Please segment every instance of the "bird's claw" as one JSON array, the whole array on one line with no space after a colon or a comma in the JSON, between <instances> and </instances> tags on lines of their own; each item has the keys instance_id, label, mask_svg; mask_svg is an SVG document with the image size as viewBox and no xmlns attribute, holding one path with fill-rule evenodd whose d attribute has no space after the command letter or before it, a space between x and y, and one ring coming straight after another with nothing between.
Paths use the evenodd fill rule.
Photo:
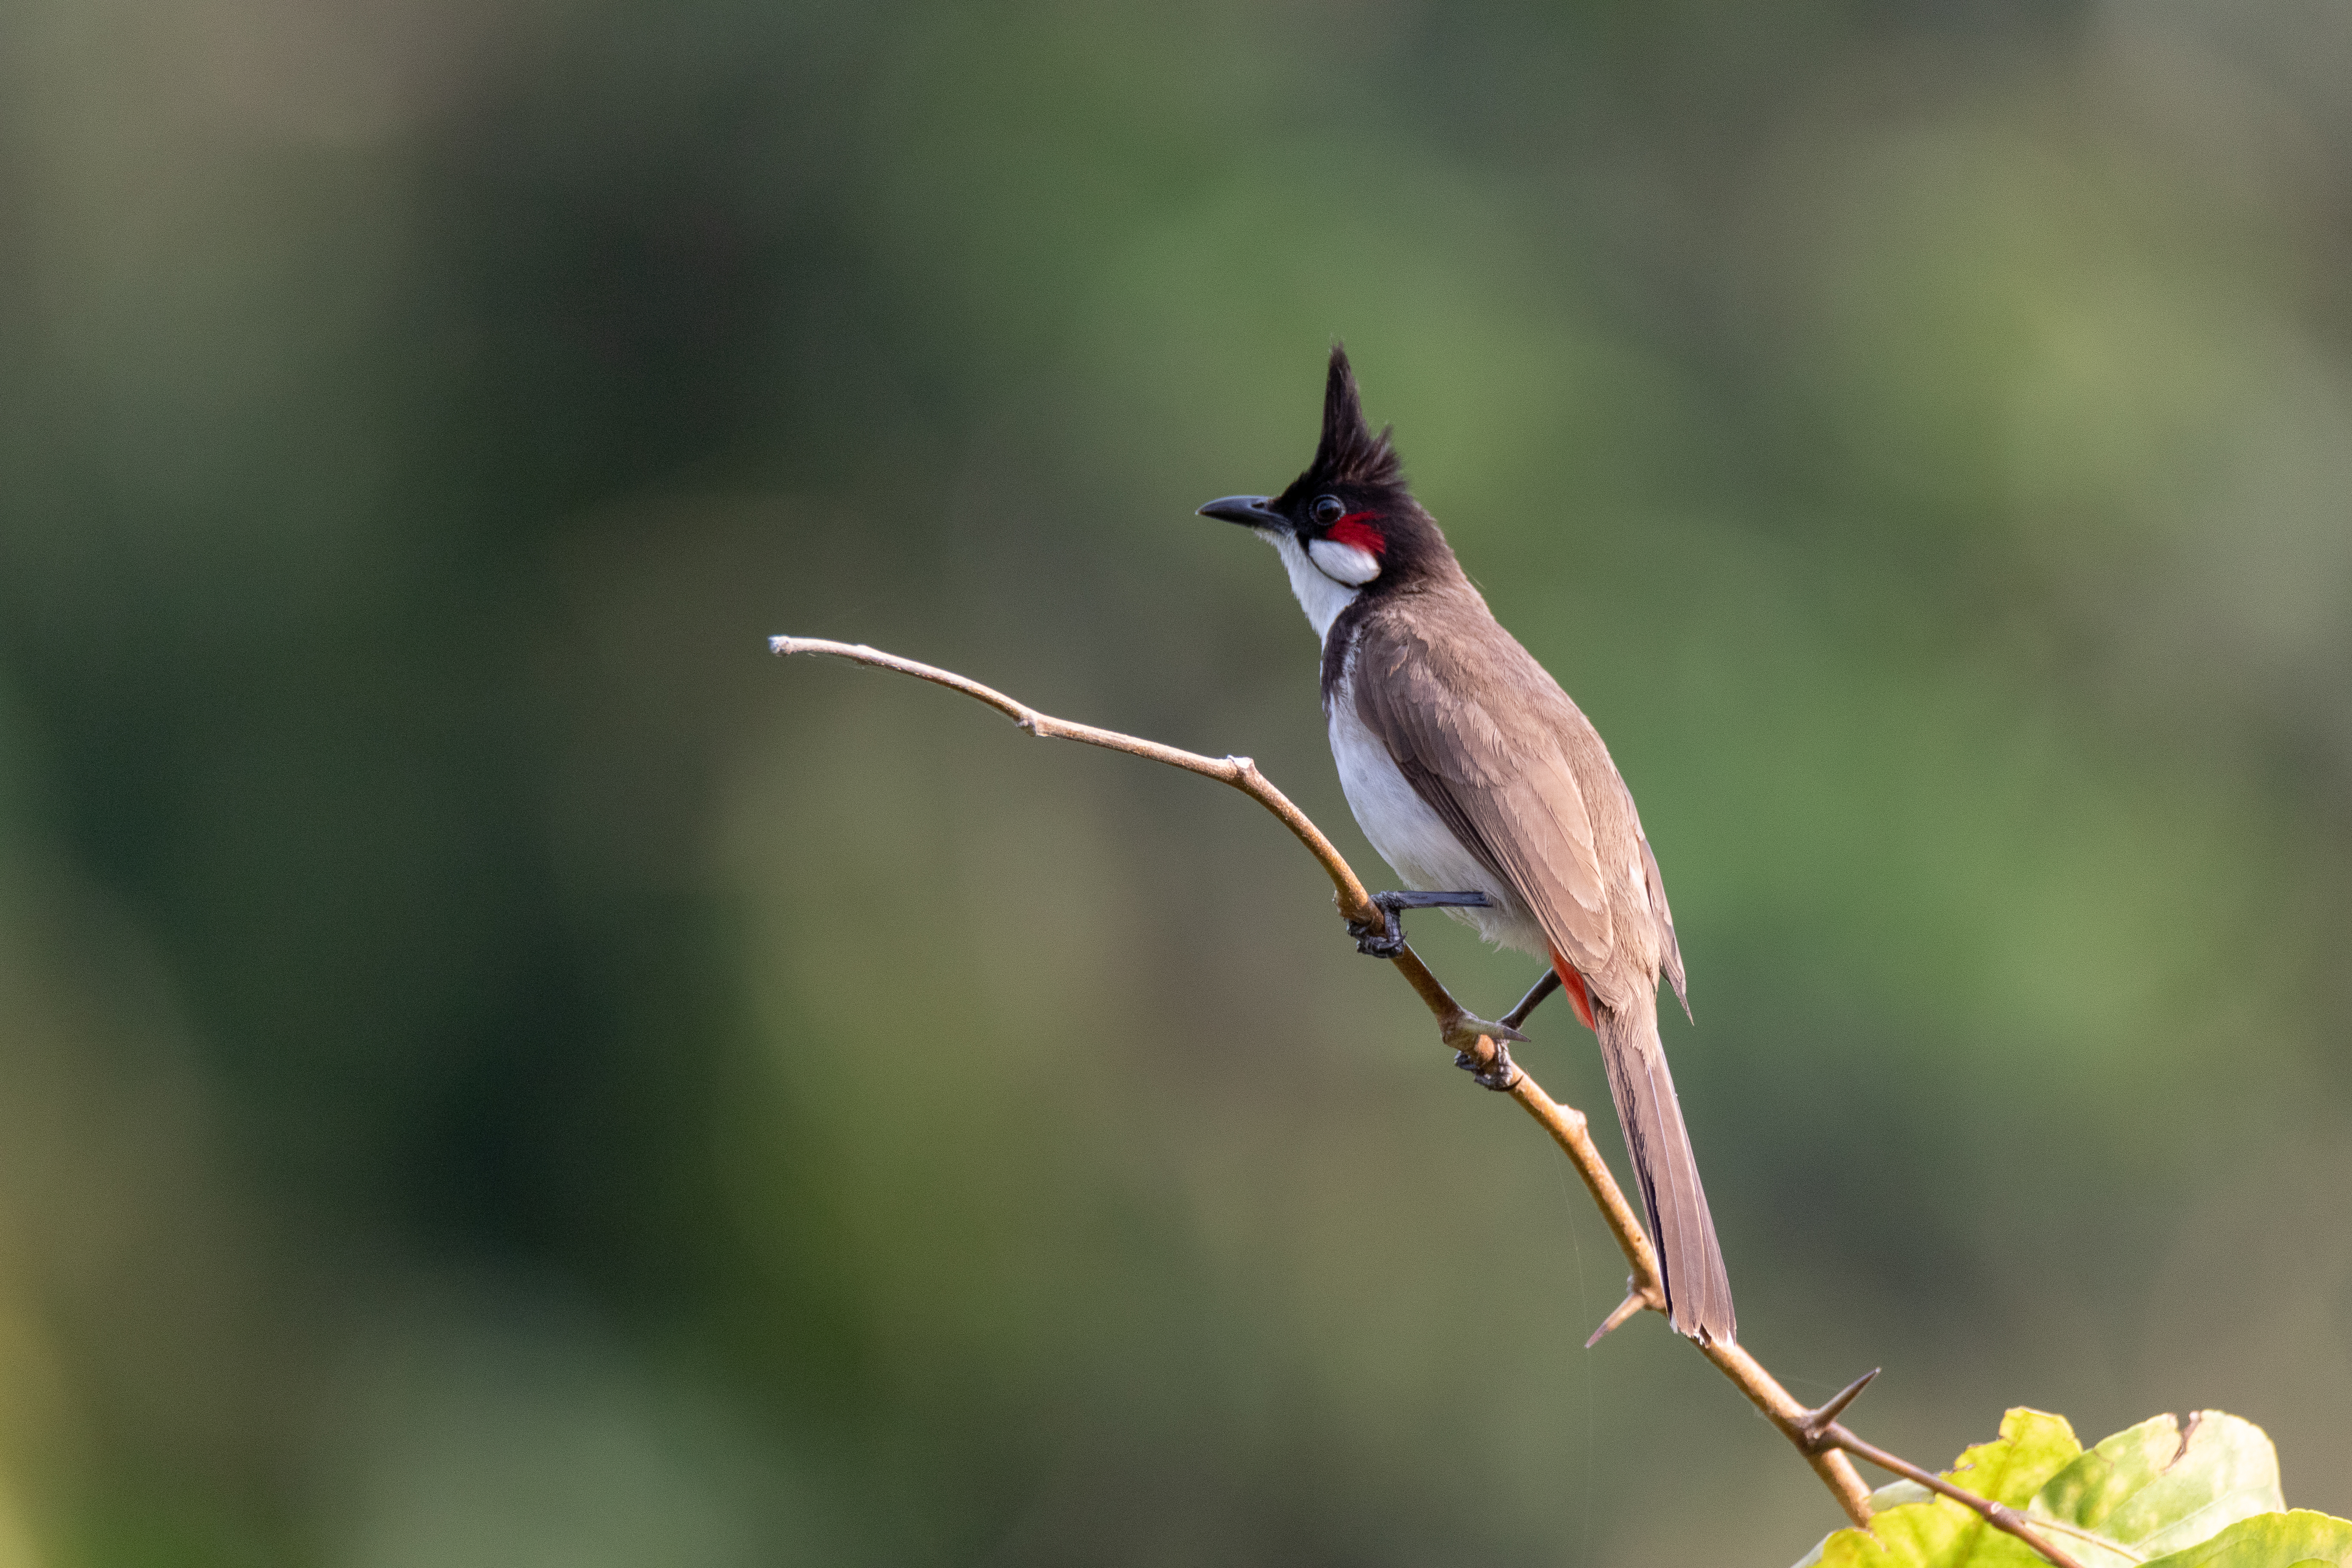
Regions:
<instances>
[{"instance_id":1,"label":"bird's claw","mask_svg":"<svg viewBox=\"0 0 2352 1568\"><path fill-rule=\"evenodd\" d=\"M1395 910L1383 908L1383 921L1350 921L1347 924L1349 934L1355 938L1360 953L1379 958L1393 959L1403 952L1406 944Z\"/></svg>"},{"instance_id":2,"label":"bird's claw","mask_svg":"<svg viewBox=\"0 0 2352 1568\"><path fill-rule=\"evenodd\" d=\"M1494 1042L1492 1061L1488 1066L1482 1068L1476 1056L1467 1050L1457 1050L1454 1065L1471 1074L1474 1082L1487 1089L1499 1092L1509 1092L1521 1076L1505 1044L1498 1040Z\"/></svg>"},{"instance_id":3,"label":"bird's claw","mask_svg":"<svg viewBox=\"0 0 2352 1568\"><path fill-rule=\"evenodd\" d=\"M1380 913L1380 921L1349 919L1347 923L1349 933L1356 939L1360 953L1387 959L1394 959L1405 950L1406 944L1398 912L1405 909L1491 907L1487 896L1476 891L1444 892L1382 891L1370 895L1370 901Z\"/></svg>"},{"instance_id":4,"label":"bird's claw","mask_svg":"<svg viewBox=\"0 0 2352 1568\"><path fill-rule=\"evenodd\" d=\"M1475 1082L1491 1090L1507 1092L1521 1077L1507 1050L1507 1042L1527 1043L1527 1037L1509 1026L1489 1022L1464 1013L1447 1024L1442 1031L1443 1042L1455 1048L1455 1065L1473 1075ZM1491 1042L1491 1057L1480 1049L1482 1042Z\"/></svg>"}]
</instances>

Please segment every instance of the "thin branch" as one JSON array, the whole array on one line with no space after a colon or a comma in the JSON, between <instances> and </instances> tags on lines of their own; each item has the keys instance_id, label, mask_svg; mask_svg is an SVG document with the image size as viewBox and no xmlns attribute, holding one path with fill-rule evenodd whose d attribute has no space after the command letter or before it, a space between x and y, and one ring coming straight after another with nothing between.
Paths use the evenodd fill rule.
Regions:
<instances>
[{"instance_id":1,"label":"thin branch","mask_svg":"<svg viewBox=\"0 0 2352 1568\"><path fill-rule=\"evenodd\" d=\"M1825 1447L1843 1450L1942 1495L1976 1512L1990 1525L2019 1539L2058 1568L2082 1568L2075 1559L2049 1542L2018 1510L1973 1493L1856 1436L1842 1424L1831 1419L1822 1425L1818 1440Z\"/></svg>"},{"instance_id":2,"label":"thin branch","mask_svg":"<svg viewBox=\"0 0 2352 1568\"><path fill-rule=\"evenodd\" d=\"M804 653L835 657L898 672L957 690L1004 713L1021 729L1035 737L1066 739L1143 757L1227 784L1260 802L1287 827L1319 862L1333 881L1343 915L1351 920L1381 920L1370 895L1343 858L1307 816L1265 778L1247 757L1213 758L1112 731L1054 718L960 674L859 645L777 635L769 638L770 651L782 658Z\"/></svg>"},{"instance_id":3,"label":"thin branch","mask_svg":"<svg viewBox=\"0 0 2352 1568\"><path fill-rule=\"evenodd\" d=\"M776 655L821 654L907 674L963 693L998 710L1033 736L1070 740L1143 757L1224 783L1256 800L1283 823L1321 865L1333 883L1340 912L1352 922L1380 920L1367 889L1327 837L1245 757L1213 758L1108 730L1053 718L964 676L860 645L780 636L769 639ZM1803 1406L1738 1343L1694 1342L1804 1456L1854 1524L1867 1529L1872 1515L1868 1493L1848 1454L1911 1479L1962 1503L2062 1568L2079 1566L2035 1533L2013 1510L1973 1495L1857 1437L1835 1419L1869 1382L1866 1376L1816 1410ZM1548 1132L1574 1165L1632 1268L1627 1295L1587 1345L1644 1309L1664 1313L1667 1306L1656 1255L1640 1220L1590 1136L1584 1113L1553 1100L1525 1071L1511 1062L1507 1091ZM1391 960L1439 1024L1441 1038L1486 1080L1509 1060L1498 1040L1516 1037L1516 1026L1545 994L1540 984L1500 1024L1481 1020L1463 1007L1408 945Z\"/></svg>"}]
</instances>

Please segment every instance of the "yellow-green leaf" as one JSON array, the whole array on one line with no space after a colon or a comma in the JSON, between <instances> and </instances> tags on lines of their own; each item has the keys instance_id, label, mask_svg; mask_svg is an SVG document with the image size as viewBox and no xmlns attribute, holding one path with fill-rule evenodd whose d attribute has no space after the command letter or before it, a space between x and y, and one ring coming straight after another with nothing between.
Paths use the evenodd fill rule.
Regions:
<instances>
[{"instance_id":1,"label":"yellow-green leaf","mask_svg":"<svg viewBox=\"0 0 2352 1568\"><path fill-rule=\"evenodd\" d=\"M2031 1519L2048 1523L2084 1568L2126 1568L2210 1538L2238 1521L2284 1510L2275 1453L2266 1436L2249 1421L2210 1410L2193 1415L2186 1429L2170 1415L2157 1416L2107 1438L2070 1464L2042 1489L2027 1510Z\"/></svg>"},{"instance_id":2,"label":"yellow-green leaf","mask_svg":"<svg viewBox=\"0 0 2352 1568\"><path fill-rule=\"evenodd\" d=\"M2268 1513L2239 1521L2207 1541L2147 1563L2145 1568L2352 1568L2352 1521L2309 1510Z\"/></svg>"},{"instance_id":3,"label":"yellow-green leaf","mask_svg":"<svg viewBox=\"0 0 2352 1568\"><path fill-rule=\"evenodd\" d=\"M2022 1508L2044 1484L2084 1452L2069 1423L2062 1416L2019 1406L2005 1414L1998 1440L1967 1449L1945 1479L1986 1499Z\"/></svg>"}]
</instances>

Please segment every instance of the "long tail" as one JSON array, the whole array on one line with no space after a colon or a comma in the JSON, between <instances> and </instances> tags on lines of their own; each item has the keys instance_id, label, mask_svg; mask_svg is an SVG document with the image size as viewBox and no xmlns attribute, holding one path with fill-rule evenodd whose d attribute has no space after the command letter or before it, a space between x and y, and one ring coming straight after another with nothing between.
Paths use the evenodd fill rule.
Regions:
<instances>
[{"instance_id":1,"label":"long tail","mask_svg":"<svg viewBox=\"0 0 2352 1568\"><path fill-rule=\"evenodd\" d=\"M1618 1115L1640 1186L1647 1220L1659 1254L1673 1328L1687 1336L1726 1344L1735 1342L1736 1320L1730 1288L1708 1207L1657 1029L1654 999L1645 995L1622 1013L1595 1006L1598 1034Z\"/></svg>"}]
</instances>

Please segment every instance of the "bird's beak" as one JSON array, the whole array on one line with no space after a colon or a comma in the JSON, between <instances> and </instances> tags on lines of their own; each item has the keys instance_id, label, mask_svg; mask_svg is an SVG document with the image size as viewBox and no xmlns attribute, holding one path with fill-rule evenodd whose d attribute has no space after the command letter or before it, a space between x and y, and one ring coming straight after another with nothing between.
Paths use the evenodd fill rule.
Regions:
<instances>
[{"instance_id":1,"label":"bird's beak","mask_svg":"<svg viewBox=\"0 0 2352 1568\"><path fill-rule=\"evenodd\" d=\"M1207 503L1197 509L1197 515L1219 519L1255 529L1286 529L1289 525L1286 519L1270 509L1268 497L1242 495L1223 498Z\"/></svg>"}]
</instances>

